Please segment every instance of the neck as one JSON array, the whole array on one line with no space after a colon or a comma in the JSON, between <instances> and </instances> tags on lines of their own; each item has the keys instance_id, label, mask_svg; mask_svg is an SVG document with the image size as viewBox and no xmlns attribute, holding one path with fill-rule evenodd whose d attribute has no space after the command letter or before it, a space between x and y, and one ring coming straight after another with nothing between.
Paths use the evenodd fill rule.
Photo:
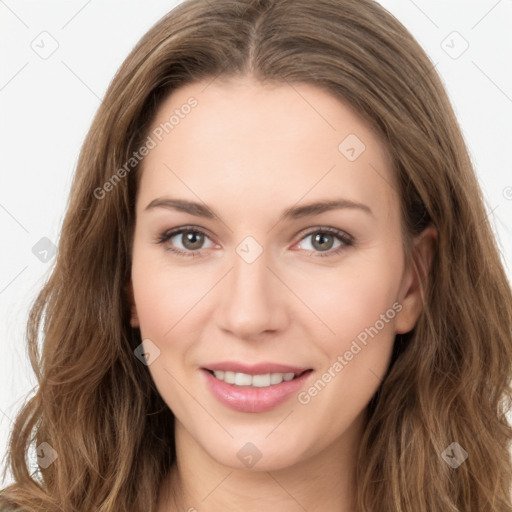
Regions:
<instances>
[{"instance_id":1,"label":"neck","mask_svg":"<svg viewBox=\"0 0 512 512\"><path fill-rule=\"evenodd\" d=\"M297 512L301 511L344 512L353 512L355 484L354 474L357 452L362 431L364 415L360 415L343 435L320 451L289 466L267 471L257 470L257 465L252 469L237 469L220 464L212 458L196 442L177 419L175 429L177 457L171 471L164 481L161 489L158 512L207 512L230 511L259 512L263 509L267 512Z\"/></svg>"}]
</instances>

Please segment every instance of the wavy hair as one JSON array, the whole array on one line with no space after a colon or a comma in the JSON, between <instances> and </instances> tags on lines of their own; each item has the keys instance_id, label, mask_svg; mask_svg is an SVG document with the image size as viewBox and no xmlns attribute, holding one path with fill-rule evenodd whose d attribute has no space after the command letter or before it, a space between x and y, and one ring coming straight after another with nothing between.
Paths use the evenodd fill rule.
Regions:
<instances>
[{"instance_id":1,"label":"wavy hair","mask_svg":"<svg viewBox=\"0 0 512 512\"><path fill-rule=\"evenodd\" d=\"M378 131L390 150L400 192L406 251L410 250L412 237L432 223L438 231L437 247L424 290L424 308L413 331L396 337L391 363L381 385L367 407L367 421L359 451L356 492L358 512L511 512L512 468L510 452L512 429L505 416L511 405L512 355L512 302L511 291L464 139L443 85L426 53L397 19L373 0L187 0L171 11L150 29L127 57L111 83L84 142L75 172L53 272L30 309L27 330L29 354L39 385L18 414L11 433L5 470L9 467L15 481L4 490L0 501L37 512L155 512L159 486L175 459L173 415L156 390L147 368L132 353L141 342L140 331L130 327L126 285L130 277L135 198L140 164L100 200L96 193L143 143L158 108L171 91L186 84L218 77L252 76L261 82L306 83L320 87L350 105ZM26 459L30 449L47 442L58 454L57 461L33 475ZM456 470L444 461L443 452L456 441L469 455Z\"/></svg>"}]
</instances>

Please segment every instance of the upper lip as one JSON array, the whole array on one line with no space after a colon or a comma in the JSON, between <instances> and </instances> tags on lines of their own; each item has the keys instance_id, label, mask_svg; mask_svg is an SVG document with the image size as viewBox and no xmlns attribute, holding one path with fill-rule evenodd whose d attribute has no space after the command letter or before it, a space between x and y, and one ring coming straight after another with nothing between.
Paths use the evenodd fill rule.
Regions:
<instances>
[{"instance_id":1,"label":"upper lip","mask_svg":"<svg viewBox=\"0 0 512 512\"><path fill-rule=\"evenodd\" d=\"M253 375L275 373L292 373L296 374L304 372L310 368L292 366L269 362L263 362L255 364L250 364L233 361L225 361L203 365L205 369L214 371L231 371L237 373L243 373Z\"/></svg>"}]
</instances>

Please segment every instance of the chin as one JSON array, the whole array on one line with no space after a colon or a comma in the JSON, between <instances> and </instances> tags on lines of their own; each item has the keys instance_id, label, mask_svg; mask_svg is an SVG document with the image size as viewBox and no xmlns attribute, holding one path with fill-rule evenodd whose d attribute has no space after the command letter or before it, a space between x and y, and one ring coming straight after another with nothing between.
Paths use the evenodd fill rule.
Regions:
<instances>
[{"instance_id":1,"label":"chin","mask_svg":"<svg viewBox=\"0 0 512 512\"><path fill-rule=\"evenodd\" d=\"M285 469L301 462L300 456L296 446L291 441L288 447L282 445L278 448L275 444L263 439L259 442L231 440L227 446L216 445L212 451L208 450L210 455L217 463L235 470L243 470L255 472L264 471L276 471Z\"/></svg>"}]
</instances>

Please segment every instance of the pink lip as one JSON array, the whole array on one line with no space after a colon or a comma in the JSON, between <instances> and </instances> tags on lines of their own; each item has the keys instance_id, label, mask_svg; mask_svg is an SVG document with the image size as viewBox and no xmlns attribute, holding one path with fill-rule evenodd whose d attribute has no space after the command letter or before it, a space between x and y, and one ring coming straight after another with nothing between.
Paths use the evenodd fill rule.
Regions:
<instances>
[{"instance_id":1,"label":"pink lip","mask_svg":"<svg viewBox=\"0 0 512 512\"><path fill-rule=\"evenodd\" d=\"M307 371L295 379L266 387L238 386L230 384L218 379L211 373L207 370L203 368L201 372L206 380L206 383L213 395L224 405L234 410L241 412L254 412L254 413L267 411L276 407L284 402L292 396L297 394L313 371ZM264 372L267 373L289 373L283 370L276 372ZM251 373L245 371L242 373Z\"/></svg>"},{"instance_id":2,"label":"pink lip","mask_svg":"<svg viewBox=\"0 0 512 512\"><path fill-rule=\"evenodd\" d=\"M202 367L205 369L212 370L230 371L254 375L273 373L293 373L297 374L305 371L309 368L294 367L286 365L268 362L264 362L256 364L247 364L234 361L225 361L216 363L206 364Z\"/></svg>"}]
</instances>

